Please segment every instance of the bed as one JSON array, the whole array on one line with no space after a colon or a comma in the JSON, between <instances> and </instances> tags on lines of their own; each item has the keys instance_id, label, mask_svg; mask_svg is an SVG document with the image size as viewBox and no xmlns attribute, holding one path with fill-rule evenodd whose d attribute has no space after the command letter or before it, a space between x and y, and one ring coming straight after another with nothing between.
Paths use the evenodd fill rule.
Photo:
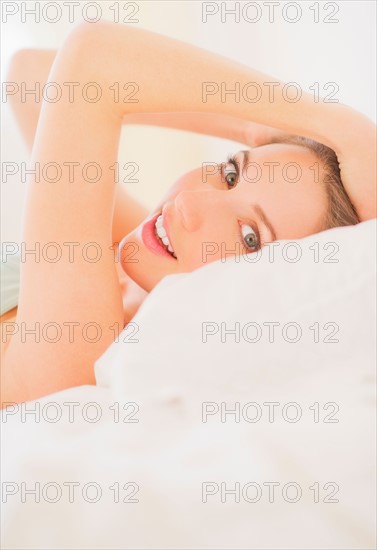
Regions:
<instances>
[{"instance_id":1,"label":"bed","mask_svg":"<svg viewBox=\"0 0 377 550\"><path fill-rule=\"evenodd\" d=\"M281 241L239 261L232 257L207 264L193 273L167 276L154 288L130 324L94 365L98 385L73 388L24 405L11 405L2 412L2 489L3 513L2 548L7 549L132 549L314 549L375 549L375 379L376 345L375 339L376 219L351 227L336 228L293 242Z\"/></svg>"}]
</instances>

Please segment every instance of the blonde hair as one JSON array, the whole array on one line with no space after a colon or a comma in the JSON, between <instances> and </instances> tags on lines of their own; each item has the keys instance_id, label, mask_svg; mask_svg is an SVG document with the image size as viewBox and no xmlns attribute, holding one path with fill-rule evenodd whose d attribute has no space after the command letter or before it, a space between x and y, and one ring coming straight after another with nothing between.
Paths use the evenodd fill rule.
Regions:
<instances>
[{"instance_id":1,"label":"blonde hair","mask_svg":"<svg viewBox=\"0 0 377 550\"><path fill-rule=\"evenodd\" d=\"M314 140L300 136L287 135L286 137L279 138L271 140L271 143L277 143L299 145L307 148L314 152L318 159L322 164L323 168L322 175L323 173L322 182L325 186L328 204L328 207L324 216L322 231L330 228L342 226L355 225L360 222L355 208L346 192L341 179L339 163L335 152L330 148Z\"/></svg>"}]
</instances>

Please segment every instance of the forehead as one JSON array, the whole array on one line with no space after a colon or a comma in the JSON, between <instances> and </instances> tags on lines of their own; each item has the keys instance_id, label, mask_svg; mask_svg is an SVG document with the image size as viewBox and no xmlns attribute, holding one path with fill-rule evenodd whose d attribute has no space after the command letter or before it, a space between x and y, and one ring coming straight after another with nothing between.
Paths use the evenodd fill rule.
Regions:
<instances>
[{"instance_id":1,"label":"forehead","mask_svg":"<svg viewBox=\"0 0 377 550\"><path fill-rule=\"evenodd\" d=\"M270 144L254 148L241 152L242 175L246 181L253 183L260 181L273 183L282 185L287 184L291 185L297 183L304 184L317 183L320 187L323 180L322 165L314 151L300 145L282 144Z\"/></svg>"},{"instance_id":2,"label":"forehead","mask_svg":"<svg viewBox=\"0 0 377 550\"><path fill-rule=\"evenodd\" d=\"M296 162L301 164L304 166L318 159L317 155L309 148L301 145L285 143L272 143L256 147L251 148L248 151L250 161L256 160L256 162L270 159L271 160L275 160L286 163L287 162Z\"/></svg>"},{"instance_id":3,"label":"forehead","mask_svg":"<svg viewBox=\"0 0 377 550\"><path fill-rule=\"evenodd\" d=\"M323 176L323 167L316 154L311 150L304 146L285 144L269 144L240 152L241 176L245 181L252 184L255 189L257 183L261 183L265 186L268 183L275 184L273 188L275 192L279 192L279 188L283 188L284 192L305 193L324 193Z\"/></svg>"},{"instance_id":4,"label":"forehead","mask_svg":"<svg viewBox=\"0 0 377 550\"><path fill-rule=\"evenodd\" d=\"M275 227L278 239L292 239L301 238L320 230L327 205L326 191L321 176L321 164L314 152L307 148L299 145L283 144L269 144L241 152L243 189L246 196L262 206Z\"/></svg>"}]
</instances>

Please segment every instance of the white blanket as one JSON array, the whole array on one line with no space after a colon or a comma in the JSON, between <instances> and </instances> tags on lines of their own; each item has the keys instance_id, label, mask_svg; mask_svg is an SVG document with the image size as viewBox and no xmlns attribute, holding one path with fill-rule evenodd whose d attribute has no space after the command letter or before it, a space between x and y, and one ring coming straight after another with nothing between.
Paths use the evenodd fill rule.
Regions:
<instances>
[{"instance_id":1,"label":"white blanket","mask_svg":"<svg viewBox=\"0 0 377 550\"><path fill-rule=\"evenodd\" d=\"M3 455L2 460L3 548L110 549L218 549L370 549L375 548L375 259L375 220L349 228L339 228L298 241L302 256L297 262L288 261L288 248L271 262L266 254L253 263L234 261L212 263L190 274L166 277L152 292L132 322L96 364L97 386L75 388L2 412ZM25 414L34 406L35 414Z\"/></svg>"}]
</instances>

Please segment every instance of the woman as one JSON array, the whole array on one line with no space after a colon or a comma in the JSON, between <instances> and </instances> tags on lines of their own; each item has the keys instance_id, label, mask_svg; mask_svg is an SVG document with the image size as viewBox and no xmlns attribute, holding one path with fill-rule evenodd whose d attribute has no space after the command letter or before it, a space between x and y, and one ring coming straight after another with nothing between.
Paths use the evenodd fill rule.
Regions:
<instances>
[{"instance_id":1,"label":"woman","mask_svg":"<svg viewBox=\"0 0 377 550\"><path fill-rule=\"evenodd\" d=\"M100 261L90 262L81 254L75 254L73 262L68 253L56 264L31 256L21 266L21 284L15 331L5 349L2 374L2 403L30 400L73 386L94 383L93 363L114 340L114 328L129 320L143 297L167 274L191 271L233 249L236 255L253 252L275 239L298 239L334 226L353 224L376 217L375 126L366 117L346 106L315 101L311 95L304 93L298 102L287 101L282 84L268 76L204 50L151 32L106 22L81 24L71 32L59 52L31 52L31 58L44 72L40 79L58 84L63 91L65 83L76 83L80 92L86 82L94 82L102 92L100 101L90 102L80 93L75 94L74 101L65 93L57 103L43 101L41 110L24 119L23 130L32 149L31 164L55 162L61 167L73 162L79 169L95 161L102 169L96 183L82 177L82 171L64 171L57 185L41 177L40 181L29 180L22 239L28 250L49 243L75 243L78 248L93 242L102 250ZM208 171L198 168L179 179L151 214L128 196L116 191L112 167L116 161L122 123L126 121L170 126L230 138L252 147ZM237 82L241 90L249 89L251 83L261 91L258 101L251 101L248 95L238 102L215 93L203 95L203 91L215 90L223 82L230 90ZM53 323L57 331L55 340L31 337L28 331ZM131 286L143 289L128 311L123 310L122 295ZM128 279L119 278L112 246L120 241L120 258ZM123 84L133 82L134 101L130 100L129 90L115 100L114 81L123 91ZM25 62L26 51L14 59L13 70ZM298 169L299 180L287 173L287 165ZM203 244L212 244L211 256L203 255ZM25 106L15 101L14 106L20 117ZM271 101L271 82L275 82Z\"/></svg>"}]
</instances>

